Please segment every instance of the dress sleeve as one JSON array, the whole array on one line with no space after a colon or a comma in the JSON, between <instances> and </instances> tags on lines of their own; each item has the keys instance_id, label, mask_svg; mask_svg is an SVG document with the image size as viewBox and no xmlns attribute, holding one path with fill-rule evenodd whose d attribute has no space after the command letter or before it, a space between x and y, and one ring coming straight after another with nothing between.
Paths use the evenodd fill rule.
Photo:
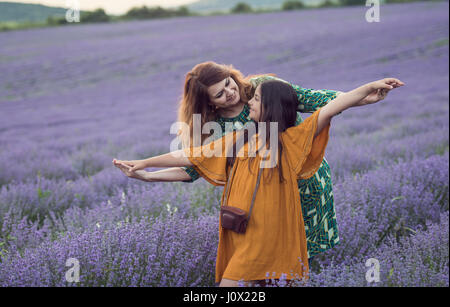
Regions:
<instances>
[{"instance_id":1,"label":"dress sleeve","mask_svg":"<svg viewBox=\"0 0 450 307\"><path fill-rule=\"evenodd\" d=\"M188 180L184 180L183 182L191 183L198 179L200 176L197 171L196 171L194 167L190 166L192 167L180 167L192 178Z\"/></svg>"},{"instance_id":2,"label":"dress sleeve","mask_svg":"<svg viewBox=\"0 0 450 307\"><path fill-rule=\"evenodd\" d=\"M323 89L317 90L305 88L299 86L291 83L291 85L294 89L297 95L298 99L298 110L303 113L311 113L315 112L319 108L325 106L329 102L336 98L336 97L343 92L339 91Z\"/></svg>"},{"instance_id":3,"label":"dress sleeve","mask_svg":"<svg viewBox=\"0 0 450 307\"><path fill-rule=\"evenodd\" d=\"M226 148L228 148L225 143L227 141L225 136L203 146L185 148L184 153L193 165L192 167L199 175L212 184L218 186L224 186L227 179L227 161Z\"/></svg>"},{"instance_id":4,"label":"dress sleeve","mask_svg":"<svg viewBox=\"0 0 450 307\"><path fill-rule=\"evenodd\" d=\"M329 102L336 98L340 94L344 92L339 91L324 89L317 90L313 89L303 88L299 86L292 83L286 81L280 78L268 75L263 75L249 79L254 89L260 84L266 81L271 80L276 80L284 82L290 84L296 92L298 100L298 111L305 113L313 113L319 108L323 107Z\"/></svg>"},{"instance_id":5,"label":"dress sleeve","mask_svg":"<svg viewBox=\"0 0 450 307\"><path fill-rule=\"evenodd\" d=\"M324 157L325 151L328 142L330 123L315 137L314 136L317 129L317 122L320 109L315 112L303 122L297 126L287 129L283 134L283 142L286 147L286 152L291 165L298 178L296 179L307 179L313 176L317 171L321 164Z\"/></svg>"}]
</instances>

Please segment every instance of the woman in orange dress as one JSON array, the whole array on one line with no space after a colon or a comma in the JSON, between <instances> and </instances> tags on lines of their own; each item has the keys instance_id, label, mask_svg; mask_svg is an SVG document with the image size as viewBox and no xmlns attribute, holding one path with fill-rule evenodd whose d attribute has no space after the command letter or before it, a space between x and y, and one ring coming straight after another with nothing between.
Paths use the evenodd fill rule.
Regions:
<instances>
[{"instance_id":1,"label":"woman in orange dress","mask_svg":"<svg viewBox=\"0 0 450 307\"><path fill-rule=\"evenodd\" d=\"M383 99L389 90L404 84L398 79L387 78L368 83L349 92L339 95L334 102L323 107L315 112L300 125L295 127L297 98L291 86L279 81L267 81L257 87L254 97L249 101L250 111L250 118L259 123L266 123L265 137L260 137L262 129L256 125L256 133L249 135L241 148L236 148L237 139L243 137L245 129L233 133L233 138L225 136L203 146L188 148L145 160L147 167L193 166L206 180L215 185L225 185L222 206L226 195L228 206L236 207L249 212L259 171L263 167L250 220L245 233L239 233L220 227L216 266L216 282L223 286L237 286L240 280L251 283L269 278L280 279L283 273L287 280L307 278L308 272L308 263L306 238L297 186L297 180L311 177L321 164L327 144L331 118L346 109L358 105L366 96L375 95L379 98L370 100L376 102ZM129 176L141 179L149 173L139 169ZM127 165L116 162L127 172L131 172ZM276 130L268 129L270 123L277 123ZM270 134L278 134L275 143L270 138Z\"/></svg>"}]
</instances>

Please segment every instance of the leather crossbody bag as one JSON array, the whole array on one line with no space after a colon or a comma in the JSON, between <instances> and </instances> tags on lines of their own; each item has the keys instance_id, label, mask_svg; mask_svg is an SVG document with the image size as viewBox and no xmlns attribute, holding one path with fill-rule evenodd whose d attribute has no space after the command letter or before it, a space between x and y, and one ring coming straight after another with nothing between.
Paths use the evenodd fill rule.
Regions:
<instances>
[{"instance_id":1,"label":"leather crossbody bag","mask_svg":"<svg viewBox=\"0 0 450 307\"><path fill-rule=\"evenodd\" d=\"M248 216L245 211L237 207L227 206L227 198L230 187L231 177L234 176L233 172L235 165L233 165L233 169L228 179L227 187L225 193L223 205L220 210L221 224L222 228L228 229L241 234L245 233L251 214L256 196L257 191L259 186L261 174L263 168L260 168L255 189L254 191L250 209ZM234 164L236 164L236 160Z\"/></svg>"}]
</instances>

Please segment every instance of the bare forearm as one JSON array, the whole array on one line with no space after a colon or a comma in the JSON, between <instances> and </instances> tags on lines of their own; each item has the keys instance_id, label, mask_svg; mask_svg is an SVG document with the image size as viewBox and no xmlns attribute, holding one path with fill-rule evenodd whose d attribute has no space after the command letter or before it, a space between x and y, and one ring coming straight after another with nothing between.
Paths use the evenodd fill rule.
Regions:
<instances>
[{"instance_id":1,"label":"bare forearm","mask_svg":"<svg viewBox=\"0 0 450 307\"><path fill-rule=\"evenodd\" d=\"M342 93L339 95L331 102L322 108L320 114L325 117L330 119L334 116L343 111L358 104L361 100L365 98L370 91L368 83L348 92Z\"/></svg>"},{"instance_id":2,"label":"bare forearm","mask_svg":"<svg viewBox=\"0 0 450 307\"><path fill-rule=\"evenodd\" d=\"M162 155L149 158L144 160L146 167L173 167L192 166L192 164L188 158L183 154L183 150L180 150L168 153Z\"/></svg>"},{"instance_id":3,"label":"bare forearm","mask_svg":"<svg viewBox=\"0 0 450 307\"><path fill-rule=\"evenodd\" d=\"M316 136L330 123L332 118L336 115L345 110L349 108L357 105L361 100L365 98L370 90L369 86L370 85L366 84L353 90L339 94L336 98L325 106L321 108L318 118L318 124L315 136Z\"/></svg>"},{"instance_id":4,"label":"bare forearm","mask_svg":"<svg viewBox=\"0 0 450 307\"><path fill-rule=\"evenodd\" d=\"M152 172L147 172L145 176L145 181L150 182L170 182L183 181L190 180L191 178L182 168L178 167L174 167Z\"/></svg>"}]
</instances>

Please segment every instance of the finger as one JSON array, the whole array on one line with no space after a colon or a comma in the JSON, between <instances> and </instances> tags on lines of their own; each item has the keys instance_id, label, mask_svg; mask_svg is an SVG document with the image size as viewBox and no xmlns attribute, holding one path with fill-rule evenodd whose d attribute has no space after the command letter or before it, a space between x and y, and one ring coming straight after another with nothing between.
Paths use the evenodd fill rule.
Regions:
<instances>
[{"instance_id":1,"label":"finger","mask_svg":"<svg viewBox=\"0 0 450 307\"><path fill-rule=\"evenodd\" d=\"M118 168L122 171L126 172L127 170L127 168L122 165L117 165Z\"/></svg>"},{"instance_id":2,"label":"finger","mask_svg":"<svg viewBox=\"0 0 450 307\"><path fill-rule=\"evenodd\" d=\"M396 78L386 78L388 79L387 82L392 85L399 86L403 86L404 84L405 83Z\"/></svg>"},{"instance_id":3,"label":"finger","mask_svg":"<svg viewBox=\"0 0 450 307\"><path fill-rule=\"evenodd\" d=\"M393 86L389 84L385 83L382 83L381 85L381 89L389 89L387 90L393 89Z\"/></svg>"},{"instance_id":4,"label":"finger","mask_svg":"<svg viewBox=\"0 0 450 307\"><path fill-rule=\"evenodd\" d=\"M397 88L401 86L403 86L395 82L393 82L389 84L394 88Z\"/></svg>"},{"instance_id":5,"label":"finger","mask_svg":"<svg viewBox=\"0 0 450 307\"><path fill-rule=\"evenodd\" d=\"M401 80L394 78L394 79L396 83L397 84L401 86L404 85L404 81L403 83Z\"/></svg>"},{"instance_id":6,"label":"finger","mask_svg":"<svg viewBox=\"0 0 450 307\"><path fill-rule=\"evenodd\" d=\"M120 165L125 169L129 171L130 170L130 166L129 166L125 164L121 163Z\"/></svg>"},{"instance_id":7,"label":"finger","mask_svg":"<svg viewBox=\"0 0 450 307\"><path fill-rule=\"evenodd\" d=\"M116 167L121 167L121 164L116 162L114 165Z\"/></svg>"}]
</instances>

